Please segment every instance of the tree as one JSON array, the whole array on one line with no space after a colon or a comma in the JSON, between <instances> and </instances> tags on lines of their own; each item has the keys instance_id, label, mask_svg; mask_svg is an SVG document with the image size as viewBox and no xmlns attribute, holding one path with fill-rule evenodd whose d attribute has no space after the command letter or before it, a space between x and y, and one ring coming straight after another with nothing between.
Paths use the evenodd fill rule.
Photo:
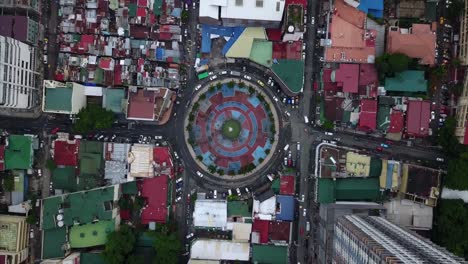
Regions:
<instances>
[{"instance_id":1,"label":"tree","mask_svg":"<svg viewBox=\"0 0 468 264\"><path fill-rule=\"evenodd\" d=\"M232 89L235 85L235 82L232 80L227 83L227 87Z\"/></svg>"},{"instance_id":2,"label":"tree","mask_svg":"<svg viewBox=\"0 0 468 264\"><path fill-rule=\"evenodd\" d=\"M438 142L442 147L445 153L450 156L455 157L457 156L460 150L460 146L458 141L454 134L456 126L456 119L452 117L450 117L446 119L446 120L443 127L439 130L438 137Z\"/></svg>"},{"instance_id":3,"label":"tree","mask_svg":"<svg viewBox=\"0 0 468 264\"><path fill-rule=\"evenodd\" d=\"M35 212L35 210L29 210L28 213L28 217L27 215L26 222L30 225L34 225L37 221L37 216Z\"/></svg>"},{"instance_id":4,"label":"tree","mask_svg":"<svg viewBox=\"0 0 468 264\"><path fill-rule=\"evenodd\" d=\"M154 241L153 246L156 252L155 258L153 259L153 263L158 264L162 263L169 264L178 264L178 258L182 249L182 245L177 237L177 232L169 232L167 225L162 225L157 232L156 237Z\"/></svg>"},{"instance_id":5,"label":"tree","mask_svg":"<svg viewBox=\"0 0 468 264\"><path fill-rule=\"evenodd\" d=\"M322 129L323 128L327 130L333 130L334 128L334 123L327 119L326 119L322 125Z\"/></svg>"},{"instance_id":6,"label":"tree","mask_svg":"<svg viewBox=\"0 0 468 264\"><path fill-rule=\"evenodd\" d=\"M222 86L221 82L217 82L216 86L219 91L222 87Z\"/></svg>"},{"instance_id":7,"label":"tree","mask_svg":"<svg viewBox=\"0 0 468 264\"><path fill-rule=\"evenodd\" d=\"M133 255L129 256L128 260L128 264L144 264L144 262L145 264L144 257L140 255L136 255L132 254Z\"/></svg>"},{"instance_id":8,"label":"tree","mask_svg":"<svg viewBox=\"0 0 468 264\"><path fill-rule=\"evenodd\" d=\"M224 175L224 170L219 168L218 167L217 172L219 175Z\"/></svg>"},{"instance_id":9,"label":"tree","mask_svg":"<svg viewBox=\"0 0 468 264\"><path fill-rule=\"evenodd\" d=\"M455 159L450 159L448 163L447 175L444 178L444 186L452 189L463 190L468 190L468 179L466 176L468 173L468 152L465 152Z\"/></svg>"},{"instance_id":10,"label":"tree","mask_svg":"<svg viewBox=\"0 0 468 264\"><path fill-rule=\"evenodd\" d=\"M199 98L201 99L199 100L205 100L206 98L206 94L204 93L202 94L201 94ZM211 85L210 88L212 87Z\"/></svg>"},{"instance_id":11,"label":"tree","mask_svg":"<svg viewBox=\"0 0 468 264\"><path fill-rule=\"evenodd\" d=\"M14 177L10 170L5 176L4 174L4 181L3 183L5 191L10 192L14 190Z\"/></svg>"},{"instance_id":12,"label":"tree","mask_svg":"<svg viewBox=\"0 0 468 264\"><path fill-rule=\"evenodd\" d=\"M189 16L188 11L184 9L181 14L181 17L182 23L187 23L189 18Z\"/></svg>"},{"instance_id":13,"label":"tree","mask_svg":"<svg viewBox=\"0 0 468 264\"><path fill-rule=\"evenodd\" d=\"M253 95L255 93L255 89L251 86L249 84L248 89L250 94Z\"/></svg>"},{"instance_id":14,"label":"tree","mask_svg":"<svg viewBox=\"0 0 468 264\"><path fill-rule=\"evenodd\" d=\"M113 112L96 105L90 104L85 108L81 109L77 115L77 120L73 127L76 132L82 133L86 133L92 130L98 130L111 128L113 123L115 119L115 116Z\"/></svg>"},{"instance_id":15,"label":"tree","mask_svg":"<svg viewBox=\"0 0 468 264\"><path fill-rule=\"evenodd\" d=\"M397 73L407 70L411 61L411 58L404 54L398 53L388 54L390 53L386 53L381 56L377 57L375 63L381 79L386 77L393 76Z\"/></svg>"},{"instance_id":16,"label":"tree","mask_svg":"<svg viewBox=\"0 0 468 264\"><path fill-rule=\"evenodd\" d=\"M57 168L57 166L55 162L52 158L49 158L46 162L46 166L48 170L52 172L53 171Z\"/></svg>"},{"instance_id":17,"label":"tree","mask_svg":"<svg viewBox=\"0 0 468 264\"><path fill-rule=\"evenodd\" d=\"M209 88L209 92L212 93L214 92L216 88L215 87L214 85L210 85Z\"/></svg>"},{"instance_id":18,"label":"tree","mask_svg":"<svg viewBox=\"0 0 468 264\"><path fill-rule=\"evenodd\" d=\"M240 88L244 88L245 87L245 83L241 81L240 82L239 80L238 85Z\"/></svg>"},{"instance_id":19,"label":"tree","mask_svg":"<svg viewBox=\"0 0 468 264\"><path fill-rule=\"evenodd\" d=\"M186 130L189 132L191 132L193 127L192 128L192 124L188 124L186 127Z\"/></svg>"},{"instance_id":20,"label":"tree","mask_svg":"<svg viewBox=\"0 0 468 264\"><path fill-rule=\"evenodd\" d=\"M133 249L136 241L136 235L133 229L127 225L122 225L119 230L111 233L107 236L107 239L103 253L103 257L106 263L113 264L119 264L128 263L129 259L129 256Z\"/></svg>"}]
</instances>

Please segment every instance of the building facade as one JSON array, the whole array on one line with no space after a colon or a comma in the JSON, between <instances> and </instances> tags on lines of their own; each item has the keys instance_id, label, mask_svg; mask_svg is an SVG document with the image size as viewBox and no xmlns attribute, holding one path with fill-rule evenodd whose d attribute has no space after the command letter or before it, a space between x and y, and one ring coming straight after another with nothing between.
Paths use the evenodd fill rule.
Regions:
<instances>
[{"instance_id":1,"label":"building facade","mask_svg":"<svg viewBox=\"0 0 468 264\"><path fill-rule=\"evenodd\" d=\"M465 77L463 85L463 89L462 93L459 98L457 106L456 119L456 124L455 135L461 144L467 144L468 138L466 135L467 130L466 129L467 122L468 116L468 78L466 77ZM462 52L460 49L460 57L461 61L465 61L462 57Z\"/></svg>"},{"instance_id":2,"label":"building facade","mask_svg":"<svg viewBox=\"0 0 468 264\"><path fill-rule=\"evenodd\" d=\"M396 225L381 217L373 216L365 216L347 215L340 218L335 225L334 236L334 244L333 259L332 263L464 263L463 259L455 256L446 250L434 244L428 240L406 230Z\"/></svg>"},{"instance_id":3,"label":"building facade","mask_svg":"<svg viewBox=\"0 0 468 264\"><path fill-rule=\"evenodd\" d=\"M18 264L24 262L28 257L29 231L29 226L26 222L26 217L22 216L4 215L0 215L0 233L2 234L0 237L0 262L3 263Z\"/></svg>"},{"instance_id":4,"label":"building facade","mask_svg":"<svg viewBox=\"0 0 468 264\"><path fill-rule=\"evenodd\" d=\"M29 109L37 105L39 101L40 76L38 71L37 52L36 48L9 37L0 36L0 107L11 108Z\"/></svg>"},{"instance_id":5,"label":"building facade","mask_svg":"<svg viewBox=\"0 0 468 264\"><path fill-rule=\"evenodd\" d=\"M465 8L462 15L462 21L460 27L460 32L459 51L459 58L462 65L468 65L468 9ZM468 3L468 0L465 0L465 7Z\"/></svg>"}]
</instances>

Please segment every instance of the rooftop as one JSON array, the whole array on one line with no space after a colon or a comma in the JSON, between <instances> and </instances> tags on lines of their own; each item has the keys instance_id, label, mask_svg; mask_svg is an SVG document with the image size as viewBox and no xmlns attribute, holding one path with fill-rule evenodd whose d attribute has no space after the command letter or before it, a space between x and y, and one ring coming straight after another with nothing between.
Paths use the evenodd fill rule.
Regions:
<instances>
[{"instance_id":1,"label":"rooftop","mask_svg":"<svg viewBox=\"0 0 468 264\"><path fill-rule=\"evenodd\" d=\"M227 221L227 202L223 200L204 200L196 199L195 204L193 215L194 227L204 227L225 228Z\"/></svg>"},{"instance_id":2,"label":"rooftop","mask_svg":"<svg viewBox=\"0 0 468 264\"><path fill-rule=\"evenodd\" d=\"M130 168L130 177L150 177L154 176L152 163L153 161L153 147L149 145L139 144L134 144L131 148L129 155L128 161Z\"/></svg>"},{"instance_id":3,"label":"rooftop","mask_svg":"<svg viewBox=\"0 0 468 264\"><path fill-rule=\"evenodd\" d=\"M42 240L43 245L48 245L42 247L42 259L62 258L65 256L65 252L62 248L66 243L66 227L61 228L51 229L47 230L43 230L43 242Z\"/></svg>"},{"instance_id":4,"label":"rooftop","mask_svg":"<svg viewBox=\"0 0 468 264\"><path fill-rule=\"evenodd\" d=\"M69 191L76 191L77 189L77 184L76 171L75 167L69 166L64 166L66 167L60 166L62 167L57 167L52 173L52 180L54 189L64 190Z\"/></svg>"},{"instance_id":5,"label":"rooftop","mask_svg":"<svg viewBox=\"0 0 468 264\"><path fill-rule=\"evenodd\" d=\"M19 236L24 233L19 232L25 232L26 228L21 229L20 223L22 222L24 225L25 217L21 216L5 215L0 215L0 225L2 228L2 232L0 232L0 247L2 251L13 252L17 252L23 249L17 247L18 239L24 239Z\"/></svg>"},{"instance_id":6,"label":"rooftop","mask_svg":"<svg viewBox=\"0 0 468 264\"><path fill-rule=\"evenodd\" d=\"M263 60L261 61L268 59L262 57L268 56L268 50L264 51L260 55L258 48L260 47L268 49L271 45L267 41L263 42L259 42L262 40L267 40L267 37L265 29L261 27L247 27L241 34L236 41L226 53L226 57L239 58L248 58L257 56L257 58ZM254 48L255 46L255 50L251 50ZM254 45L255 41L257 44Z\"/></svg>"},{"instance_id":7,"label":"rooftop","mask_svg":"<svg viewBox=\"0 0 468 264\"><path fill-rule=\"evenodd\" d=\"M390 133L401 133L404 127L404 115L402 111L392 110L391 114L390 115L390 124L387 132Z\"/></svg>"},{"instance_id":8,"label":"rooftop","mask_svg":"<svg viewBox=\"0 0 468 264\"><path fill-rule=\"evenodd\" d=\"M215 260L229 260L248 261L250 256L250 244L246 243L234 242L225 240L203 239L198 239L194 241L193 240L190 251L190 255L192 259Z\"/></svg>"},{"instance_id":9,"label":"rooftop","mask_svg":"<svg viewBox=\"0 0 468 264\"><path fill-rule=\"evenodd\" d=\"M410 57L420 59L420 64L427 65L435 65L435 55L436 37L435 30L432 29L430 24L413 24L412 28L408 29L393 27L389 28L387 39L387 53L402 53L407 55Z\"/></svg>"},{"instance_id":10,"label":"rooftop","mask_svg":"<svg viewBox=\"0 0 468 264\"><path fill-rule=\"evenodd\" d=\"M287 195L294 195L295 193L295 176L281 176L280 179L280 194Z\"/></svg>"},{"instance_id":11,"label":"rooftop","mask_svg":"<svg viewBox=\"0 0 468 264\"><path fill-rule=\"evenodd\" d=\"M429 135L430 113L430 109L431 105L430 101L424 101L408 100L408 106L406 116L406 122L407 134L411 136L423 137Z\"/></svg>"},{"instance_id":12,"label":"rooftop","mask_svg":"<svg viewBox=\"0 0 468 264\"><path fill-rule=\"evenodd\" d=\"M72 97L73 89L70 87L59 87L55 88L45 88L45 103L44 107L45 111L60 111L71 112L72 108Z\"/></svg>"},{"instance_id":13,"label":"rooftop","mask_svg":"<svg viewBox=\"0 0 468 264\"><path fill-rule=\"evenodd\" d=\"M360 0L359 4L358 9L376 18L381 18L383 17L384 5L384 1L382 0Z\"/></svg>"},{"instance_id":14,"label":"rooftop","mask_svg":"<svg viewBox=\"0 0 468 264\"><path fill-rule=\"evenodd\" d=\"M32 137L28 136L18 135L9 135L8 138L8 145L5 150L5 168L9 170L16 169L28 169L32 168L33 158Z\"/></svg>"},{"instance_id":15,"label":"rooftop","mask_svg":"<svg viewBox=\"0 0 468 264\"><path fill-rule=\"evenodd\" d=\"M290 234L291 230L291 227L292 223L290 222L274 221L270 221L269 224L269 237L271 241L285 241L287 244L289 241Z\"/></svg>"},{"instance_id":16,"label":"rooftop","mask_svg":"<svg viewBox=\"0 0 468 264\"><path fill-rule=\"evenodd\" d=\"M276 218L277 220L288 221L293 221L294 219L295 205L295 197L293 196L277 195L276 198L277 205L276 206Z\"/></svg>"},{"instance_id":17,"label":"rooftop","mask_svg":"<svg viewBox=\"0 0 468 264\"><path fill-rule=\"evenodd\" d=\"M252 232L257 234L259 235L256 235L252 234L252 243L259 243L263 244L268 243L269 239L269 222L270 221L266 220L255 219L252 226ZM257 241L255 241L255 238L257 238Z\"/></svg>"},{"instance_id":18,"label":"rooftop","mask_svg":"<svg viewBox=\"0 0 468 264\"><path fill-rule=\"evenodd\" d=\"M252 214L249 208L249 204L245 201L228 201L227 204L227 217L239 217L237 216L246 217L250 217L253 215Z\"/></svg>"},{"instance_id":19,"label":"rooftop","mask_svg":"<svg viewBox=\"0 0 468 264\"><path fill-rule=\"evenodd\" d=\"M155 96L154 91L150 91L141 89L138 89L137 92L132 92L129 88L128 97L127 119L147 120L151 121L154 120Z\"/></svg>"},{"instance_id":20,"label":"rooftop","mask_svg":"<svg viewBox=\"0 0 468 264\"><path fill-rule=\"evenodd\" d=\"M273 50L273 43L270 41L255 39L254 39L251 50L249 58L253 61L264 66L268 67L270 66L272 62Z\"/></svg>"},{"instance_id":21,"label":"rooftop","mask_svg":"<svg viewBox=\"0 0 468 264\"><path fill-rule=\"evenodd\" d=\"M284 264L288 263L288 246L262 245L258 245L252 244L252 261L255 263L259 263L280 264Z\"/></svg>"},{"instance_id":22,"label":"rooftop","mask_svg":"<svg viewBox=\"0 0 468 264\"><path fill-rule=\"evenodd\" d=\"M54 154L54 160L57 166L77 166L78 164L78 154L79 144L80 142L76 140L56 140L53 142Z\"/></svg>"},{"instance_id":23,"label":"rooftop","mask_svg":"<svg viewBox=\"0 0 468 264\"><path fill-rule=\"evenodd\" d=\"M116 225L114 220L105 220L103 221L99 221L95 223L89 223L82 225L74 226L70 227L69 238L71 248L83 248L97 246L106 244L107 235L114 231Z\"/></svg>"},{"instance_id":24,"label":"rooftop","mask_svg":"<svg viewBox=\"0 0 468 264\"><path fill-rule=\"evenodd\" d=\"M125 97L125 89L112 89L108 88L110 89L104 89L104 94L103 98L104 106L107 110L111 110L115 113L123 113L126 102Z\"/></svg>"},{"instance_id":25,"label":"rooftop","mask_svg":"<svg viewBox=\"0 0 468 264\"><path fill-rule=\"evenodd\" d=\"M274 63L271 67L272 71L277 75L288 88L292 93L297 94L302 90L303 86L303 82L304 62L300 60L296 60L280 59L278 63Z\"/></svg>"},{"instance_id":26,"label":"rooftop","mask_svg":"<svg viewBox=\"0 0 468 264\"><path fill-rule=\"evenodd\" d=\"M374 130L376 129L377 117L377 100L369 99L362 99L361 102L361 110L359 118L359 124L360 128Z\"/></svg>"},{"instance_id":27,"label":"rooftop","mask_svg":"<svg viewBox=\"0 0 468 264\"><path fill-rule=\"evenodd\" d=\"M104 144L104 156L105 160L104 179L109 180L112 184L116 184L126 182L126 178L128 170L127 166L127 162L128 154L130 148L130 144L118 143L113 143L109 142Z\"/></svg>"},{"instance_id":28,"label":"rooftop","mask_svg":"<svg viewBox=\"0 0 468 264\"><path fill-rule=\"evenodd\" d=\"M335 178L337 179L321 178L319 179L318 188L318 202L323 203L332 203L336 201L372 201L378 198L380 194L379 177L373 177L371 178Z\"/></svg>"},{"instance_id":29,"label":"rooftop","mask_svg":"<svg viewBox=\"0 0 468 264\"><path fill-rule=\"evenodd\" d=\"M147 178L143 180L139 187L141 191L141 196L146 199L146 205L143 209L141 216L141 220L142 224L147 224L150 222L165 223L168 216L167 202L168 188L168 176L164 175L156 176L151 178Z\"/></svg>"},{"instance_id":30,"label":"rooftop","mask_svg":"<svg viewBox=\"0 0 468 264\"><path fill-rule=\"evenodd\" d=\"M406 199L410 199L416 202L426 204L426 205L436 207L436 202L439 196L441 180L441 172L435 169L409 164L403 164L403 175L401 180L400 191L401 193L406 194Z\"/></svg>"},{"instance_id":31,"label":"rooftop","mask_svg":"<svg viewBox=\"0 0 468 264\"><path fill-rule=\"evenodd\" d=\"M97 187L99 182L103 177L103 173L102 171L104 163L103 160L103 143L101 142L81 141L79 151L79 176L78 189L80 190L89 189Z\"/></svg>"},{"instance_id":32,"label":"rooftop","mask_svg":"<svg viewBox=\"0 0 468 264\"><path fill-rule=\"evenodd\" d=\"M333 81L338 83L338 85L342 87L343 92L352 93L358 93L358 86L360 74L359 73L359 64L343 64L342 62L337 70L335 70L331 77Z\"/></svg>"},{"instance_id":33,"label":"rooftop","mask_svg":"<svg viewBox=\"0 0 468 264\"><path fill-rule=\"evenodd\" d=\"M424 76L425 72L424 71L408 70L400 73L396 73L394 77L387 77L385 80L385 90L391 92L410 92L408 93L427 92L427 81Z\"/></svg>"}]
</instances>

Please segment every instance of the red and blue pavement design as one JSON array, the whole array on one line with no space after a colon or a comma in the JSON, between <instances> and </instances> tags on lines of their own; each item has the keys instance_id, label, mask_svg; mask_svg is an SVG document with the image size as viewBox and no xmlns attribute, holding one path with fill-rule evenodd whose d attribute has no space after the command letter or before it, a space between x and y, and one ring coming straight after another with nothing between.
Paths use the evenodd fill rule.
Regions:
<instances>
[{"instance_id":1,"label":"red and blue pavement design","mask_svg":"<svg viewBox=\"0 0 468 264\"><path fill-rule=\"evenodd\" d=\"M228 88L225 83L221 89L211 92L206 92L206 96L203 100L199 100L199 107L196 113L193 128L191 135L195 142L193 149L196 155L202 157L202 162L206 167L216 166L216 170L221 169L227 174L232 173L238 174L242 167L252 164L259 166L265 158L272 146L271 137L272 139L271 128L274 124L270 120L268 114L268 110L255 94L250 94L247 88L240 88L236 86L233 88ZM230 139L223 136L222 126L226 120L237 120L241 125L241 130L239 136L234 139Z\"/></svg>"}]
</instances>

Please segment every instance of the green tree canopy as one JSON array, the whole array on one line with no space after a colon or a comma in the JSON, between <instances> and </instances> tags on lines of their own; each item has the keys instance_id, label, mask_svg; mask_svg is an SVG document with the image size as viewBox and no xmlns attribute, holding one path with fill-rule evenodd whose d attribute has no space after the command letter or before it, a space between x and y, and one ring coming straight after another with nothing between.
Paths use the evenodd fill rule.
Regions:
<instances>
[{"instance_id":1,"label":"green tree canopy","mask_svg":"<svg viewBox=\"0 0 468 264\"><path fill-rule=\"evenodd\" d=\"M78 119L74 125L74 131L81 133L86 133L92 130L99 129L106 129L111 128L113 123L115 119L115 116L113 112L105 109L99 106L90 104L85 108L81 109L77 116Z\"/></svg>"},{"instance_id":2,"label":"green tree canopy","mask_svg":"<svg viewBox=\"0 0 468 264\"><path fill-rule=\"evenodd\" d=\"M468 177L466 177L468 173L468 152L464 152L466 153L461 154L458 158L449 160L447 174L444 178L444 186L452 189L463 190L468 190Z\"/></svg>"},{"instance_id":3,"label":"green tree canopy","mask_svg":"<svg viewBox=\"0 0 468 264\"><path fill-rule=\"evenodd\" d=\"M5 191L10 192L14 190L14 176L10 171L5 174L4 175L3 181L4 189Z\"/></svg>"},{"instance_id":4,"label":"green tree canopy","mask_svg":"<svg viewBox=\"0 0 468 264\"><path fill-rule=\"evenodd\" d=\"M438 137L438 142L442 147L445 153L450 156L454 157L457 156L460 150L460 145L457 139L454 134L456 125L456 119L452 117L450 117L446 119L446 120L443 127L439 130Z\"/></svg>"},{"instance_id":5,"label":"green tree canopy","mask_svg":"<svg viewBox=\"0 0 468 264\"><path fill-rule=\"evenodd\" d=\"M152 263L158 264L160 263L171 264L177 264L180 253L182 249L182 245L177 237L177 231L170 232L170 231L167 225L162 225L157 232L155 240L153 246L156 252L156 256Z\"/></svg>"},{"instance_id":6,"label":"green tree canopy","mask_svg":"<svg viewBox=\"0 0 468 264\"><path fill-rule=\"evenodd\" d=\"M380 76L382 79L388 76L392 76L396 73L408 70L411 60L407 55L399 53L394 53L392 54L386 53L381 56L377 57L375 62Z\"/></svg>"},{"instance_id":7,"label":"green tree canopy","mask_svg":"<svg viewBox=\"0 0 468 264\"><path fill-rule=\"evenodd\" d=\"M129 263L129 256L133 249L136 241L136 235L133 229L127 225L122 225L118 231L113 232L108 235L107 240L103 254L104 259L106 263L111 264L120 264Z\"/></svg>"}]
</instances>

